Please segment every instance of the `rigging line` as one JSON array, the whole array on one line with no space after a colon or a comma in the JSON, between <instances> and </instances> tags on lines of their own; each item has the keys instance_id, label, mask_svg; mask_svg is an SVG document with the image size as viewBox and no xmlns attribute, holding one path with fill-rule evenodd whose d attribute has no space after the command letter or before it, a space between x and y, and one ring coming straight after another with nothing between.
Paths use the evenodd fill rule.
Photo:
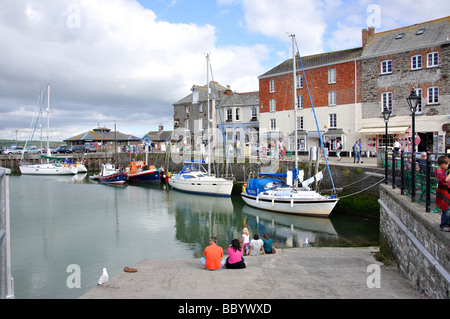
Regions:
<instances>
[{"instance_id":1,"label":"rigging line","mask_svg":"<svg viewBox=\"0 0 450 319\"><path fill-rule=\"evenodd\" d=\"M322 137L322 133L321 135L320 130L318 123L311 95L309 87L304 68L299 50L297 41L295 39L296 48L297 46L297 51L301 65L302 70L305 83L308 91L309 97L313 112L318 133L321 146L323 153L324 155L325 153ZM325 155L325 159L328 170L330 177L331 182L333 187L333 191L336 192L336 191L334 183L329 165L327 157Z\"/></svg>"},{"instance_id":2,"label":"rigging line","mask_svg":"<svg viewBox=\"0 0 450 319\"><path fill-rule=\"evenodd\" d=\"M385 180L384 178L382 179L376 183L364 189L359 191L352 194L347 195L345 196L341 196L340 199L345 198L356 195L365 191L375 186L376 186Z\"/></svg>"},{"instance_id":3,"label":"rigging line","mask_svg":"<svg viewBox=\"0 0 450 319\"><path fill-rule=\"evenodd\" d=\"M233 172L231 162L229 156L227 144L226 140L226 136L224 130L222 117L220 109L220 105L218 97L217 89L215 84L214 77L211 64L210 65L210 70L214 88L216 101L217 107L222 128L222 133L224 144L225 151L226 157L229 163L231 175L233 176Z\"/></svg>"},{"instance_id":4,"label":"rigging line","mask_svg":"<svg viewBox=\"0 0 450 319\"><path fill-rule=\"evenodd\" d=\"M349 184L342 187L339 188L345 188L353 185L362 181L371 177L374 177L370 175L367 176L355 182Z\"/></svg>"}]
</instances>

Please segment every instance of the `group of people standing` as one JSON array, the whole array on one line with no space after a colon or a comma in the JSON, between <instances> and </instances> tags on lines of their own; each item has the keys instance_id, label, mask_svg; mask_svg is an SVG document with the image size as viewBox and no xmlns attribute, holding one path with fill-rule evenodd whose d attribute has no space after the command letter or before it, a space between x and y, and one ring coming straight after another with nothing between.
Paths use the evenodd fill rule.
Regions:
<instances>
[{"instance_id":1,"label":"group of people standing","mask_svg":"<svg viewBox=\"0 0 450 319\"><path fill-rule=\"evenodd\" d=\"M266 233L261 240L258 234L254 234L253 239L250 240L250 235L247 227L245 227L240 240L235 238L231 240L231 243L227 249L227 253L228 257L224 257L223 248L217 245L217 237L210 237L209 244L210 245L205 248L204 255L200 260L204 267L209 270L218 270L223 268L224 265L228 269L237 269L246 268L247 264L244 259L244 256L256 256L262 253L263 255L276 253L276 250L273 246L273 242Z\"/></svg>"}]
</instances>

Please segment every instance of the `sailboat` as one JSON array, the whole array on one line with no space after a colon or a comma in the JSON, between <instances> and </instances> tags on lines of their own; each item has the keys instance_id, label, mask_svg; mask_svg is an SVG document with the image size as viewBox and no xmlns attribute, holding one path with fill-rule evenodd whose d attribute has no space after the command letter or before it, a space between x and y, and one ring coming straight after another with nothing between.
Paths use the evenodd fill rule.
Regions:
<instances>
[{"instance_id":1,"label":"sailboat","mask_svg":"<svg viewBox=\"0 0 450 319\"><path fill-rule=\"evenodd\" d=\"M296 94L297 88L295 44L295 35L291 35L292 39L294 91L295 133L295 169L287 173L260 174L260 178L252 178L243 189L241 196L247 205L261 209L275 212L317 217L328 217L336 205L339 199L334 194L330 196L321 194L316 191L309 188L309 186L312 182L320 180L323 176L322 171L305 181L299 187L299 176L301 175L298 169L297 128L297 109L296 105L297 101ZM319 137L323 148L322 136ZM318 126L317 119L315 124Z\"/></svg>"},{"instance_id":2,"label":"sailboat","mask_svg":"<svg viewBox=\"0 0 450 319\"><path fill-rule=\"evenodd\" d=\"M217 177L211 174L211 165L210 131L210 89L209 72L210 66L209 53L206 57L207 61L207 85L208 131L208 169L206 170L200 165L185 165L178 174L171 174L168 181L170 186L175 189L186 192L199 194L221 196L226 197L230 197L233 189L233 180Z\"/></svg>"},{"instance_id":3,"label":"sailboat","mask_svg":"<svg viewBox=\"0 0 450 319\"><path fill-rule=\"evenodd\" d=\"M19 164L19 167L21 174L30 175L72 175L77 174L77 168L73 165L67 162L65 158L57 157L51 157L49 145L49 123L50 101L50 85L48 85L47 90L47 155L41 155L41 160L46 159L47 163L34 164L30 164L23 160L24 153L22 154L22 158Z\"/></svg>"}]
</instances>

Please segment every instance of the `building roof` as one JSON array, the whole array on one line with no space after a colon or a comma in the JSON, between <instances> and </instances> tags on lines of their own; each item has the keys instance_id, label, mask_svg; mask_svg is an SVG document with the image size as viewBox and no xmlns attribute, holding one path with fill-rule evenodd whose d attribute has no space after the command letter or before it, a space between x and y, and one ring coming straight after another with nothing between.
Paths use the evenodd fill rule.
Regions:
<instances>
[{"instance_id":1,"label":"building roof","mask_svg":"<svg viewBox=\"0 0 450 319\"><path fill-rule=\"evenodd\" d=\"M233 93L224 95L220 103L221 108L222 107L239 106L248 106L259 105L259 92L252 92L240 93L233 92Z\"/></svg>"},{"instance_id":2,"label":"building roof","mask_svg":"<svg viewBox=\"0 0 450 319\"><path fill-rule=\"evenodd\" d=\"M82 133L73 137L63 140L66 142L107 142L116 140L121 142L128 141L140 141L140 138L137 137L130 134L125 134L118 131L116 135L116 132L108 128L103 127L99 127L90 131Z\"/></svg>"},{"instance_id":3,"label":"building roof","mask_svg":"<svg viewBox=\"0 0 450 319\"><path fill-rule=\"evenodd\" d=\"M374 56L379 56L401 52L409 51L413 49L438 45L446 43L450 43L450 18L448 15L447 17L422 23L378 33L375 33L369 37L365 46L361 57L364 59Z\"/></svg>"},{"instance_id":4,"label":"building roof","mask_svg":"<svg viewBox=\"0 0 450 319\"><path fill-rule=\"evenodd\" d=\"M147 140L155 142L162 142L169 141L171 137L172 133L172 131L164 131L160 130L158 131L151 131L149 132L141 139L142 141Z\"/></svg>"},{"instance_id":5,"label":"building roof","mask_svg":"<svg viewBox=\"0 0 450 319\"><path fill-rule=\"evenodd\" d=\"M361 56L362 48L356 48L352 49L331 52L302 57L302 64L305 69L313 68L321 66L335 64L350 61L357 59ZM292 58L285 61L269 71L260 76L259 75L259 79L269 77L280 74L291 73L293 69ZM297 69L301 69L300 59L297 54L296 59L296 63Z\"/></svg>"},{"instance_id":6,"label":"building roof","mask_svg":"<svg viewBox=\"0 0 450 319\"><path fill-rule=\"evenodd\" d=\"M222 94L220 94L230 89L223 86L216 82L211 81L210 84L210 99L216 99L216 90L220 100ZM201 86L197 85L193 85L193 86L191 90L192 92L195 88L199 93L199 97L198 101L201 102L207 102L207 85ZM193 97L193 93L190 94L177 102L173 104L173 106L180 105L191 104L193 100L192 97Z\"/></svg>"}]
</instances>

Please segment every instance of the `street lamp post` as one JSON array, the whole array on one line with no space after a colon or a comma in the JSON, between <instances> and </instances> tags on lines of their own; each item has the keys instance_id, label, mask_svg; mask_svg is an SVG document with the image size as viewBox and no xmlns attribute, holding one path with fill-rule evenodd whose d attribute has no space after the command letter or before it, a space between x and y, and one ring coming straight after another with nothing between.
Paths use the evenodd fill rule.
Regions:
<instances>
[{"instance_id":1,"label":"street lamp post","mask_svg":"<svg viewBox=\"0 0 450 319\"><path fill-rule=\"evenodd\" d=\"M388 184L388 123L391 113L391 112L387 107L382 113L385 123L385 130L386 128L385 135L385 184Z\"/></svg>"},{"instance_id":2,"label":"street lamp post","mask_svg":"<svg viewBox=\"0 0 450 319\"><path fill-rule=\"evenodd\" d=\"M410 95L406 99L410 110L412 115L412 149L411 176L411 201L414 202L415 200L415 170L416 166L415 151L415 114L417 110L417 107L421 99L416 93L414 87L411 91Z\"/></svg>"}]
</instances>

